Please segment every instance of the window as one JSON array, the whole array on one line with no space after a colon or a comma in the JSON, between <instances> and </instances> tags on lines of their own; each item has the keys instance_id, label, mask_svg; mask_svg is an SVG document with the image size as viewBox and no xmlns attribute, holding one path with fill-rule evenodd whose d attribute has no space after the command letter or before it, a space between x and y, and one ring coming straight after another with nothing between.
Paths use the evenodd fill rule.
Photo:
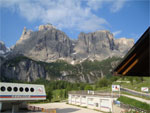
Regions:
<instances>
[{"instance_id":1,"label":"window","mask_svg":"<svg viewBox=\"0 0 150 113\"><path fill-rule=\"evenodd\" d=\"M8 92L12 91L12 87L9 86L7 89L7 91L10 91Z\"/></svg>"},{"instance_id":2,"label":"window","mask_svg":"<svg viewBox=\"0 0 150 113\"><path fill-rule=\"evenodd\" d=\"M21 87L19 88L20 92L23 92L24 88L23 90L23 87Z\"/></svg>"},{"instance_id":3,"label":"window","mask_svg":"<svg viewBox=\"0 0 150 113\"><path fill-rule=\"evenodd\" d=\"M30 88L30 91L33 92L34 92L34 88Z\"/></svg>"},{"instance_id":4,"label":"window","mask_svg":"<svg viewBox=\"0 0 150 113\"><path fill-rule=\"evenodd\" d=\"M29 88L26 87L25 90L27 93L29 90Z\"/></svg>"},{"instance_id":5,"label":"window","mask_svg":"<svg viewBox=\"0 0 150 113\"><path fill-rule=\"evenodd\" d=\"M19 88L15 87L12 89L16 92L19 90L17 89Z\"/></svg>"},{"instance_id":6,"label":"window","mask_svg":"<svg viewBox=\"0 0 150 113\"><path fill-rule=\"evenodd\" d=\"M1 87L1 91L5 91L6 88L3 86Z\"/></svg>"}]
</instances>

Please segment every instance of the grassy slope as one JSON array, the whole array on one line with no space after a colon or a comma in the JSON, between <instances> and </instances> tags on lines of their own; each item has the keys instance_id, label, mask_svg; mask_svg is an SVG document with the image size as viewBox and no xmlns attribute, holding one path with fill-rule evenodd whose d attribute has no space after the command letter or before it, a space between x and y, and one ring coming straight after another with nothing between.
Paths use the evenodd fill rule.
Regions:
<instances>
[{"instance_id":1,"label":"grassy slope","mask_svg":"<svg viewBox=\"0 0 150 113\"><path fill-rule=\"evenodd\" d=\"M139 108L150 111L150 104L149 104L142 102L138 101L134 99L129 98L124 96L120 96L122 97L118 98L118 100L124 103L125 104L126 104L137 107L138 108Z\"/></svg>"},{"instance_id":2,"label":"grassy slope","mask_svg":"<svg viewBox=\"0 0 150 113\"><path fill-rule=\"evenodd\" d=\"M65 90L63 89L59 90L58 88L57 90L53 90L53 95L52 102L55 102L60 101L65 99L63 94ZM63 93L62 94L62 92L63 92Z\"/></svg>"}]
</instances>

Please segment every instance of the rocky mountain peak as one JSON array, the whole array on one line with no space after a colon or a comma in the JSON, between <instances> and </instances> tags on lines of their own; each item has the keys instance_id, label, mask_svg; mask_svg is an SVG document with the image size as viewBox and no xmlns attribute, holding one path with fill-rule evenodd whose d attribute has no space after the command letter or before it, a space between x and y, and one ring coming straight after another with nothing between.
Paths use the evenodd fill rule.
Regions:
<instances>
[{"instance_id":1,"label":"rocky mountain peak","mask_svg":"<svg viewBox=\"0 0 150 113\"><path fill-rule=\"evenodd\" d=\"M22 35L25 35L27 31L26 27L24 27Z\"/></svg>"},{"instance_id":2,"label":"rocky mountain peak","mask_svg":"<svg viewBox=\"0 0 150 113\"><path fill-rule=\"evenodd\" d=\"M5 53L7 49L4 43L5 42L0 41L0 53L2 54L3 53L4 54Z\"/></svg>"},{"instance_id":3,"label":"rocky mountain peak","mask_svg":"<svg viewBox=\"0 0 150 113\"><path fill-rule=\"evenodd\" d=\"M46 62L50 62L57 59L62 58L66 57L64 58L69 57L72 51L72 42L67 35L63 32L57 29L53 26L49 24L45 25L40 25L39 27L39 31L31 32L25 28L24 29L21 37L19 41L17 41L17 42L13 49L13 53L18 54L22 54L31 58L35 60L40 60Z\"/></svg>"},{"instance_id":4,"label":"rocky mountain peak","mask_svg":"<svg viewBox=\"0 0 150 113\"><path fill-rule=\"evenodd\" d=\"M6 47L4 42L2 41L0 41L0 56L5 54L5 53L9 52L9 48Z\"/></svg>"},{"instance_id":5,"label":"rocky mountain peak","mask_svg":"<svg viewBox=\"0 0 150 113\"><path fill-rule=\"evenodd\" d=\"M132 38L128 39L124 37L122 38L116 39L116 43L120 44L129 45L129 43L132 44L134 43L134 39L130 39Z\"/></svg>"},{"instance_id":6,"label":"rocky mountain peak","mask_svg":"<svg viewBox=\"0 0 150 113\"><path fill-rule=\"evenodd\" d=\"M88 33L81 32L78 37L79 40L82 40L86 38L90 38L94 40L94 39L101 40L109 39L110 40L114 39L113 35L110 31L106 30L99 30L94 32ZM86 37L85 38L85 36L86 36Z\"/></svg>"},{"instance_id":7,"label":"rocky mountain peak","mask_svg":"<svg viewBox=\"0 0 150 113\"><path fill-rule=\"evenodd\" d=\"M24 40L28 39L31 35L33 31L32 30L28 30L26 29L28 28L24 27L22 34L20 38L16 43L17 44L15 45L20 44L24 42Z\"/></svg>"},{"instance_id":8,"label":"rocky mountain peak","mask_svg":"<svg viewBox=\"0 0 150 113\"><path fill-rule=\"evenodd\" d=\"M41 25L39 26L39 30L34 32L26 29L25 27L22 34L22 35L20 39L16 44L13 49L13 52L16 53L22 54L31 58L35 60L38 60L46 62L50 62L55 61L59 59L61 59L65 60L69 62L77 62L84 61L84 59L97 60L101 60L114 56L122 56L133 46L134 42L133 40L128 39L124 38L120 39L115 39L113 35L110 31L106 30L91 32L92 33L87 33L81 32L78 37L78 40L75 41L70 39L65 33L57 29L53 25L49 24L45 24L47 25ZM125 44L129 44L130 46L125 45Z\"/></svg>"},{"instance_id":9,"label":"rocky mountain peak","mask_svg":"<svg viewBox=\"0 0 150 113\"><path fill-rule=\"evenodd\" d=\"M5 45L3 41L0 41L0 45Z\"/></svg>"},{"instance_id":10,"label":"rocky mountain peak","mask_svg":"<svg viewBox=\"0 0 150 113\"><path fill-rule=\"evenodd\" d=\"M56 29L56 27L51 24L48 24L44 25L40 25L39 27L39 31L52 29Z\"/></svg>"},{"instance_id":11,"label":"rocky mountain peak","mask_svg":"<svg viewBox=\"0 0 150 113\"><path fill-rule=\"evenodd\" d=\"M115 41L116 49L121 53L125 54L134 44L134 39L128 39L124 37L122 38L116 39Z\"/></svg>"}]
</instances>

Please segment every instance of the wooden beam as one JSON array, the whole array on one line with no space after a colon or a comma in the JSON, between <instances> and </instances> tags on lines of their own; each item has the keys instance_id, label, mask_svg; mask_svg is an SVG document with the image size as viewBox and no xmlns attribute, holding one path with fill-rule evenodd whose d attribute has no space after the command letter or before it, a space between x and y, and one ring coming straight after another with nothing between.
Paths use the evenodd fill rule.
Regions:
<instances>
[{"instance_id":1,"label":"wooden beam","mask_svg":"<svg viewBox=\"0 0 150 113\"><path fill-rule=\"evenodd\" d=\"M138 63L139 59L136 59L124 72L123 73L124 76L133 66L134 68L134 65Z\"/></svg>"},{"instance_id":2,"label":"wooden beam","mask_svg":"<svg viewBox=\"0 0 150 113\"><path fill-rule=\"evenodd\" d=\"M124 65L116 72L119 73L131 60L136 56L136 52Z\"/></svg>"}]
</instances>

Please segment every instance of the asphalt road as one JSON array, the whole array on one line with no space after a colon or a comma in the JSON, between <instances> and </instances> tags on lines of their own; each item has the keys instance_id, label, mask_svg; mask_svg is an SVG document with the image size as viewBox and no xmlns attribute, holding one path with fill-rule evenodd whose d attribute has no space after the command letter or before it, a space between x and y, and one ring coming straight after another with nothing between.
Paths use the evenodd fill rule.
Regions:
<instances>
[{"instance_id":1,"label":"asphalt road","mask_svg":"<svg viewBox=\"0 0 150 113\"><path fill-rule=\"evenodd\" d=\"M71 105L69 105L63 102L64 103L54 103L40 104L31 104L32 106L39 107L47 109L56 109L56 112L59 113L101 113L103 112L99 112L91 109L83 108Z\"/></svg>"},{"instance_id":2,"label":"asphalt road","mask_svg":"<svg viewBox=\"0 0 150 113\"><path fill-rule=\"evenodd\" d=\"M148 94L140 92L135 91L130 89L124 88L120 88L121 91L127 92L134 95L141 96L145 96L150 98L150 94Z\"/></svg>"},{"instance_id":3,"label":"asphalt road","mask_svg":"<svg viewBox=\"0 0 150 113\"><path fill-rule=\"evenodd\" d=\"M148 100L141 98L133 96L122 94L120 95L128 97L134 99L135 99L139 101L144 102L148 104L150 104L150 100Z\"/></svg>"}]
</instances>

